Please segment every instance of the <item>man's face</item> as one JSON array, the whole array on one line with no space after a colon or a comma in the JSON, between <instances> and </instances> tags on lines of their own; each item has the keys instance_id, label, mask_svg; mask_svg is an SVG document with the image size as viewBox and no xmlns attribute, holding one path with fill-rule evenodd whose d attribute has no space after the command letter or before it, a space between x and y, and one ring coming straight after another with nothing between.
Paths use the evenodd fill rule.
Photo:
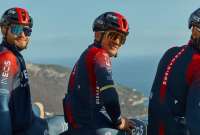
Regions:
<instances>
[{"instance_id":1,"label":"man's face","mask_svg":"<svg viewBox=\"0 0 200 135\"><path fill-rule=\"evenodd\" d=\"M6 39L9 44L17 46L18 48L22 50L26 48L27 48L27 47L29 40L29 36L31 35L27 34L27 28L28 30L32 30L27 26L26 26L15 24L11 24L11 25L7 27L7 35L5 35L6 37ZM30 31L28 32L32 33Z\"/></svg>"},{"instance_id":2,"label":"man's face","mask_svg":"<svg viewBox=\"0 0 200 135\"><path fill-rule=\"evenodd\" d=\"M118 31L106 31L102 40L102 48L106 50L106 51L109 55L111 57L116 56L119 49L122 45L123 44L124 44L126 36L125 34L117 32Z\"/></svg>"},{"instance_id":3,"label":"man's face","mask_svg":"<svg viewBox=\"0 0 200 135\"><path fill-rule=\"evenodd\" d=\"M195 39L200 38L200 28L199 28L195 26L193 26L192 29L192 37Z\"/></svg>"}]
</instances>

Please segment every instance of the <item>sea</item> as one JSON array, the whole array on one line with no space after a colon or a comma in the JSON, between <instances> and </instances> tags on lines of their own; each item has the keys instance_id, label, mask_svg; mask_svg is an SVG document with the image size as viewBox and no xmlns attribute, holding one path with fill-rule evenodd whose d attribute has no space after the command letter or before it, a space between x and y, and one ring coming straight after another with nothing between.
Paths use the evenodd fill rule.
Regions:
<instances>
[{"instance_id":1,"label":"sea","mask_svg":"<svg viewBox=\"0 0 200 135\"><path fill-rule=\"evenodd\" d=\"M158 56L137 56L133 57L121 57L113 58L112 61L112 70L113 78L115 82L128 87L134 90L140 91L144 96L148 97L150 92L153 81L154 80L157 67L160 57ZM56 64L64 67L68 67L72 68L78 58L73 57L75 58L62 58L40 59L36 59L32 60L32 63L47 64Z\"/></svg>"}]
</instances>

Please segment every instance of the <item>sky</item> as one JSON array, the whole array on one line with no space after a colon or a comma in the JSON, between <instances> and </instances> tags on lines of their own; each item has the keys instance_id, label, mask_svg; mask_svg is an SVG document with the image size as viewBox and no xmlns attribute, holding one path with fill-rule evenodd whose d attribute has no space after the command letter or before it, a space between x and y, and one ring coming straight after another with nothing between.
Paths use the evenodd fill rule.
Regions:
<instances>
[{"instance_id":1,"label":"sky","mask_svg":"<svg viewBox=\"0 0 200 135\"><path fill-rule=\"evenodd\" d=\"M22 52L27 60L42 59L78 58L80 54L87 46L93 42L92 24L95 18L106 11L115 11L119 12L125 16L129 22L130 30L126 43L120 50L119 55L123 57L135 57L137 56L142 57L159 56L163 54L165 50L172 46L186 44L190 36L190 31L188 28L188 19L191 13L200 6L196 0L1 0L0 9L1 16L5 10L12 7L20 7L25 8L28 10L34 21L33 31L28 49Z\"/></svg>"}]
</instances>

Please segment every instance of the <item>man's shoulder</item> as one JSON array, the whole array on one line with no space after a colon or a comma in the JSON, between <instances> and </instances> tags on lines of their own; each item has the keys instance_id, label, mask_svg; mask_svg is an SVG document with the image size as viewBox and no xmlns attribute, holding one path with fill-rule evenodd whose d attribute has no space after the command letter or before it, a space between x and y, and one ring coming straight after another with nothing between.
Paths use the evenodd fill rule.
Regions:
<instances>
[{"instance_id":1,"label":"man's shoulder","mask_svg":"<svg viewBox=\"0 0 200 135\"><path fill-rule=\"evenodd\" d=\"M17 68L18 65L17 62L18 64L16 56L9 50L5 49L4 50L0 52L0 68L4 67L5 65L9 65L13 67L13 68Z\"/></svg>"},{"instance_id":2,"label":"man's shoulder","mask_svg":"<svg viewBox=\"0 0 200 135\"><path fill-rule=\"evenodd\" d=\"M92 46L87 49L87 53L89 53L91 55L93 55L91 56L98 59L99 58L106 58L110 59L109 55L104 49L96 47L97 46Z\"/></svg>"},{"instance_id":3,"label":"man's shoulder","mask_svg":"<svg viewBox=\"0 0 200 135\"><path fill-rule=\"evenodd\" d=\"M180 46L172 46L171 48L167 49L167 52L166 50L162 58L167 59L165 58L170 58L174 56L178 53L180 52L182 55L182 51L183 52L186 50L187 46L188 45L184 45Z\"/></svg>"},{"instance_id":4,"label":"man's shoulder","mask_svg":"<svg viewBox=\"0 0 200 135\"><path fill-rule=\"evenodd\" d=\"M108 54L105 50L101 49L102 50L99 50L96 54L94 58L95 59L95 63L101 66L101 67L105 67L109 69L111 68L111 60Z\"/></svg>"},{"instance_id":5,"label":"man's shoulder","mask_svg":"<svg viewBox=\"0 0 200 135\"><path fill-rule=\"evenodd\" d=\"M169 48L169 50L168 48L166 52L174 52L178 51L182 49L184 49L188 48L186 49L190 48L190 44L189 43L187 44L181 45L177 46L179 45L174 45Z\"/></svg>"},{"instance_id":6,"label":"man's shoulder","mask_svg":"<svg viewBox=\"0 0 200 135\"><path fill-rule=\"evenodd\" d=\"M0 59L1 61L5 60L9 60L13 62L17 61L16 60L16 56L10 51L11 50L5 49L1 51L0 54Z\"/></svg>"},{"instance_id":7,"label":"man's shoulder","mask_svg":"<svg viewBox=\"0 0 200 135\"><path fill-rule=\"evenodd\" d=\"M95 56L98 57L102 57L111 59L110 58L108 54L105 50L100 48L97 52Z\"/></svg>"},{"instance_id":8,"label":"man's shoulder","mask_svg":"<svg viewBox=\"0 0 200 135\"><path fill-rule=\"evenodd\" d=\"M171 47L168 49L167 49L166 53L176 52L185 46L173 46Z\"/></svg>"}]
</instances>

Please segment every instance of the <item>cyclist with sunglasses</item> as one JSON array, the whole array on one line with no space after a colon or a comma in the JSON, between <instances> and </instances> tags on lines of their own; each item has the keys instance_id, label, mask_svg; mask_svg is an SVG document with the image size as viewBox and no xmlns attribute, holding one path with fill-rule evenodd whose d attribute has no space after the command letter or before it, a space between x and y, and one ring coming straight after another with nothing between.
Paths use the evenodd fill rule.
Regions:
<instances>
[{"instance_id":1,"label":"cyclist with sunglasses","mask_svg":"<svg viewBox=\"0 0 200 135\"><path fill-rule=\"evenodd\" d=\"M188 44L178 47L174 47L168 50L163 56L160 61L158 66L157 71L153 85L151 91L150 99L149 104L148 127L148 135L200 135L200 130L199 126L200 120L200 8L193 12L190 16L188 23L188 27L192 32L190 40Z\"/></svg>"},{"instance_id":2,"label":"cyclist with sunglasses","mask_svg":"<svg viewBox=\"0 0 200 135\"><path fill-rule=\"evenodd\" d=\"M25 49L26 49L31 35L33 22L31 17L28 12L24 9L20 8L11 8L6 10L1 18L0 23L1 30L3 37L2 42L0 45L0 134L5 135L46 135L48 127L46 121L35 116L33 113L31 102L31 97L28 74L26 68L25 62L20 52Z\"/></svg>"},{"instance_id":3,"label":"cyclist with sunglasses","mask_svg":"<svg viewBox=\"0 0 200 135\"><path fill-rule=\"evenodd\" d=\"M69 81L67 93L63 101L65 118L68 123L69 129L66 134L87 135L94 135L99 133L98 129L104 128L108 128L126 131L130 133L133 126L132 122L125 117L121 115L120 105L118 95L112 78L112 74L111 57L116 57L117 53L120 48L125 42L127 36L129 32L129 28L128 23L124 16L119 13L113 12L107 12L97 17L93 24L93 29L95 37L94 43L87 48L82 54L72 70Z\"/></svg>"}]
</instances>

